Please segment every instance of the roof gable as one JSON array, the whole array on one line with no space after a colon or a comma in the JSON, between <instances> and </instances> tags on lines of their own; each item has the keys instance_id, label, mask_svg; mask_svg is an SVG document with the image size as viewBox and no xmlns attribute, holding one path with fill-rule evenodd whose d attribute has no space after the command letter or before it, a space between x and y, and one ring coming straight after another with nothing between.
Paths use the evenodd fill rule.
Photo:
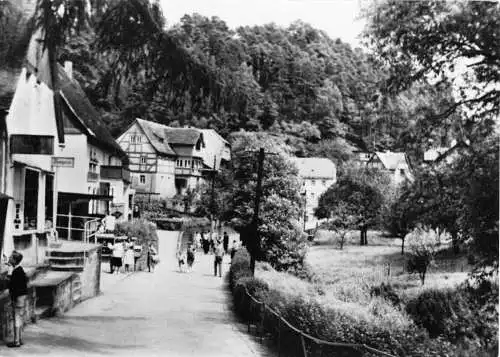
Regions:
<instances>
[{"instance_id":1,"label":"roof gable","mask_svg":"<svg viewBox=\"0 0 500 357\"><path fill-rule=\"evenodd\" d=\"M126 154L116 142L102 122L100 115L90 102L83 90L77 82L69 78L62 66L58 66L58 73L61 89L61 95L71 114L69 117L76 121L77 126L82 126L86 130L85 134L99 146L110 151L120 157L126 157Z\"/></svg>"},{"instance_id":2,"label":"roof gable","mask_svg":"<svg viewBox=\"0 0 500 357\"><path fill-rule=\"evenodd\" d=\"M395 170L400 167L400 165L409 165L406 158L406 154L403 152L392 152L386 151L388 152L376 152L374 157L377 157L380 161L386 170Z\"/></svg>"},{"instance_id":3,"label":"roof gable","mask_svg":"<svg viewBox=\"0 0 500 357\"><path fill-rule=\"evenodd\" d=\"M166 137L165 132L165 126L161 124L137 118L136 122L142 130L150 143L153 147L159 154L171 156L177 156L176 152L171 148Z\"/></svg>"}]
</instances>

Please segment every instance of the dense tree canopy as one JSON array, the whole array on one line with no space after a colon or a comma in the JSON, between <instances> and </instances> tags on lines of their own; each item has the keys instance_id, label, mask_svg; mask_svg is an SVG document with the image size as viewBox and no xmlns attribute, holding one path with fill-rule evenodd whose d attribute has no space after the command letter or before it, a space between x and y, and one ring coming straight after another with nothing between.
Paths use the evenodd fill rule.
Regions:
<instances>
[{"instance_id":1,"label":"dense tree canopy","mask_svg":"<svg viewBox=\"0 0 500 357\"><path fill-rule=\"evenodd\" d=\"M500 6L498 2L478 1L402 1L389 0L374 3L374 7L367 11L368 25L365 33L368 42L391 68L391 75L388 82L391 89L399 90L407 88L421 80L431 80L435 83L445 81L453 84L456 101L435 117L439 119L447 118L458 110L465 110L467 114L467 121L476 122L487 119L491 126L491 119L499 114L500 102Z\"/></svg>"},{"instance_id":2,"label":"dense tree canopy","mask_svg":"<svg viewBox=\"0 0 500 357\"><path fill-rule=\"evenodd\" d=\"M366 231L371 227L378 223L379 214L384 198L381 192L376 185L368 182L365 177L351 174L345 174L339 180L320 196L317 209L314 214L319 218L332 218L334 223L340 228L348 222L350 226L344 228L359 229L361 234L360 243L362 245L368 244ZM338 217L344 217L343 222L338 222ZM364 174L369 176L369 173Z\"/></svg>"}]
</instances>

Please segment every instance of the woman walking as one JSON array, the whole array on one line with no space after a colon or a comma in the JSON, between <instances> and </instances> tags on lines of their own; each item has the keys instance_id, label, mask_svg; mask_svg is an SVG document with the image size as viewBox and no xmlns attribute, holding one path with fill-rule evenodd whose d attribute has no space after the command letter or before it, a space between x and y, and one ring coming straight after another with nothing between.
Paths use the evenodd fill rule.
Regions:
<instances>
[{"instance_id":1,"label":"woman walking","mask_svg":"<svg viewBox=\"0 0 500 357\"><path fill-rule=\"evenodd\" d=\"M187 250L187 259L188 271L192 271L192 267L195 260L195 249L193 245L190 245Z\"/></svg>"},{"instance_id":2,"label":"woman walking","mask_svg":"<svg viewBox=\"0 0 500 357\"><path fill-rule=\"evenodd\" d=\"M148 272L154 271L154 267L156 263L157 259L157 252L152 243L149 246L147 258Z\"/></svg>"}]
</instances>

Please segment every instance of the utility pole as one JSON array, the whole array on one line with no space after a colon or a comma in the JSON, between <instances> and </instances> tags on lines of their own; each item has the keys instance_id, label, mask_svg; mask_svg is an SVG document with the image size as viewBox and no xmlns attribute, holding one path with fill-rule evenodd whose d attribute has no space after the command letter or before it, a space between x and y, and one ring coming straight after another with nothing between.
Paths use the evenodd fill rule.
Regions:
<instances>
[{"instance_id":1,"label":"utility pole","mask_svg":"<svg viewBox=\"0 0 500 357\"><path fill-rule=\"evenodd\" d=\"M255 271L256 256L260 254L260 238L258 232L259 209L260 205L260 201L262 194L263 165L265 157L265 153L264 148L260 148L259 152L258 161L258 170L257 183L254 204L254 212L251 226L252 226L251 232L253 233L253 237L248 237L250 238L251 254L251 258L250 267L253 275Z\"/></svg>"},{"instance_id":2,"label":"utility pole","mask_svg":"<svg viewBox=\"0 0 500 357\"><path fill-rule=\"evenodd\" d=\"M213 221L214 221L215 201L215 185L216 165L216 157L214 154L213 169L212 175L211 190L211 210L210 208L211 214L211 225L210 238L213 239L213 231L214 225Z\"/></svg>"}]
</instances>

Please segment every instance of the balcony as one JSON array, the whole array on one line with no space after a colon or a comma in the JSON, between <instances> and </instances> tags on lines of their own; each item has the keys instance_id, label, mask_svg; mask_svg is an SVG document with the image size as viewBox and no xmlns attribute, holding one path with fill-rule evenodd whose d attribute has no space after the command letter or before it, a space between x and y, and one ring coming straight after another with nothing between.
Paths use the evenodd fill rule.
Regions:
<instances>
[{"instance_id":1,"label":"balcony","mask_svg":"<svg viewBox=\"0 0 500 357\"><path fill-rule=\"evenodd\" d=\"M99 173L91 172L89 171L87 175L87 182L97 182L99 179Z\"/></svg>"},{"instance_id":2,"label":"balcony","mask_svg":"<svg viewBox=\"0 0 500 357\"><path fill-rule=\"evenodd\" d=\"M102 179L115 180L122 180L129 183L131 182L131 175L129 170L121 166L101 166L100 169L101 177Z\"/></svg>"},{"instance_id":3,"label":"balcony","mask_svg":"<svg viewBox=\"0 0 500 357\"><path fill-rule=\"evenodd\" d=\"M183 175L188 176L193 175L198 173L197 170L195 170L189 167L176 167L175 170L175 175Z\"/></svg>"}]
</instances>

